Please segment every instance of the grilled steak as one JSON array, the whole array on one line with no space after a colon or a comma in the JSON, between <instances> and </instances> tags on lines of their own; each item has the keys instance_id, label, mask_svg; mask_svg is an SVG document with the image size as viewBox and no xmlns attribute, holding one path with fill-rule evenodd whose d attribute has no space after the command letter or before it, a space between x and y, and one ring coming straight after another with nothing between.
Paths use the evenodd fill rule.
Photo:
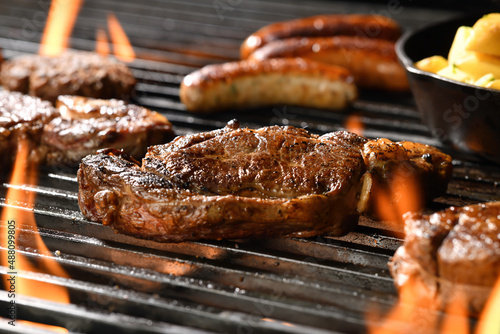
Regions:
<instances>
[{"instance_id":1,"label":"grilled steak","mask_svg":"<svg viewBox=\"0 0 500 334\"><path fill-rule=\"evenodd\" d=\"M172 143L150 147L141 165L122 152L114 150L105 150L83 159L78 172L79 190L79 203L82 213L90 219L113 227L116 231L138 237L162 241L175 241L256 237L289 236L309 237L320 234L340 235L352 229L357 223L359 198L364 198L363 203L369 202L361 192L366 189L365 180L374 178L363 176L372 173L380 174L374 170L366 170L363 148L371 141L348 132L337 132L318 136L298 128L273 126L254 130L240 127L236 121L231 121L225 128L205 133L177 137ZM439 173L443 167L449 170L451 164L440 164L431 173ZM444 154L432 151L432 155L439 156Z\"/></svg>"},{"instance_id":2,"label":"grilled steak","mask_svg":"<svg viewBox=\"0 0 500 334\"><path fill-rule=\"evenodd\" d=\"M440 307L457 299L460 293L464 295L472 314L478 314L483 307L496 281L500 276L500 202L489 202L491 203L472 205L459 208L453 207L431 215L423 215L419 213L408 213L405 217L405 243L396 252L389 265L397 287L402 288L411 278L416 282L415 286L423 288L427 296Z\"/></svg>"},{"instance_id":3,"label":"grilled steak","mask_svg":"<svg viewBox=\"0 0 500 334\"><path fill-rule=\"evenodd\" d=\"M54 165L77 165L84 156L95 152L99 149L108 147L125 148L138 159L144 155L149 145L167 142L174 137L171 124L166 118L159 114L150 110L118 100L104 100L62 95L58 101L58 109L54 108L50 102L34 97L15 92L0 91L0 153L3 157L2 166L7 167L12 163L20 138L27 139L31 146L30 158L33 162Z\"/></svg>"},{"instance_id":4,"label":"grilled steak","mask_svg":"<svg viewBox=\"0 0 500 334\"><path fill-rule=\"evenodd\" d=\"M27 140L32 146L30 150L30 159L37 162L43 160L44 156L43 150L38 145L41 141L42 133L45 125L59 115L50 103L37 98L17 93L13 93L4 91L0 91L0 154L2 157L0 171L3 173L12 164L17 150L18 144L21 139Z\"/></svg>"},{"instance_id":5,"label":"grilled steak","mask_svg":"<svg viewBox=\"0 0 500 334\"><path fill-rule=\"evenodd\" d=\"M48 57L36 55L21 56L4 62L1 69L0 78L2 86L7 90L20 92L39 97L54 103L59 95L78 95L96 98L118 98L127 100L135 86L136 81L128 67L124 64L92 52L74 51L68 52L56 57Z\"/></svg>"},{"instance_id":6,"label":"grilled steak","mask_svg":"<svg viewBox=\"0 0 500 334\"><path fill-rule=\"evenodd\" d=\"M149 145L168 142L175 136L170 122L163 116L146 108L126 103L121 100L112 99L108 100L96 99L73 96L60 96L57 101L57 105L60 115L45 126L41 143L47 147L46 164L53 165L77 165L84 156L94 153L99 149L110 147L128 150L132 156L138 158L143 157Z\"/></svg>"}]
</instances>

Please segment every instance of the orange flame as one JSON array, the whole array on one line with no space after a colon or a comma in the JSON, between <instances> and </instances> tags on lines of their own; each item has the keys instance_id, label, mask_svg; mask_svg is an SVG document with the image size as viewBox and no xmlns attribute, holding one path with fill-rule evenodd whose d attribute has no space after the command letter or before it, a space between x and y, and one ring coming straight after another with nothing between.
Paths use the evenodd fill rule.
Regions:
<instances>
[{"instance_id":1,"label":"orange flame","mask_svg":"<svg viewBox=\"0 0 500 334\"><path fill-rule=\"evenodd\" d=\"M402 169L400 172L396 172L394 178L390 180L386 189L382 188L377 188L374 196L377 213L380 218L387 223L397 224L399 227L403 226L403 215L410 211L415 212L422 208L422 199L420 195L422 190L416 179L411 177L405 176L406 172Z\"/></svg>"},{"instance_id":2,"label":"orange flame","mask_svg":"<svg viewBox=\"0 0 500 334\"><path fill-rule=\"evenodd\" d=\"M468 311L467 301L465 297L464 293L458 286L455 291L455 296L452 302L449 302L445 309L446 314L455 316L445 317L441 328L441 334L469 334Z\"/></svg>"},{"instance_id":3,"label":"orange flame","mask_svg":"<svg viewBox=\"0 0 500 334\"><path fill-rule=\"evenodd\" d=\"M346 120L344 126L347 131L354 133L360 136L363 136L364 129L364 125L359 114L355 113L350 115L349 115Z\"/></svg>"},{"instance_id":4,"label":"orange flame","mask_svg":"<svg viewBox=\"0 0 500 334\"><path fill-rule=\"evenodd\" d=\"M96 33L96 52L99 54L104 56L109 55L110 51L109 44L106 32L102 29L98 29Z\"/></svg>"},{"instance_id":5,"label":"orange flame","mask_svg":"<svg viewBox=\"0 0 500 334\"><path fill-rule=\"evenodd\" d=\"M4 224L9 224L8 230L15 228L14 235L7 231L7 226L2 225L1 242L4 249L10 250L0 257L0 264L6 267L9 275L17 275L19 271L32 272L43 272L61 277L68 277L64 270L60 267L56 261L49 257L43 257L38 268L17 250L16 244L17 240L27 239L22 235L27 230L38 232L33 211L35 196L34 192L24 190L23 186L27 184L36 184L37 178L37 166L29 161L29 157L31 146L27 140L21 140L18 145L18 149L10 182L11 186L8 190L5 202L6 204L2 211L1 220ZM15 276L15 293L60 303L69 303L69 296L67 290L63 287L42 282L31 281L19 276ZM39 254L51 255L38 233L34 233L36 246ZM26 211L12 206L19 205L26 202ZM3 280L6 287L12 285L5 274Z\"/></svg>"},{"instance_id":6,"label":"orange flame","mask_svg":"<svg viewBox=\"0 0 500 334\"><path fill-rule=\"evenodd\" d=\"M70 36L80 8L83 0L72 0L70 1L52 1L42 39L39 54L47 56L56 56L62 53L67 47L67 42Z\"/></svg>"},{"instance_id":7,"label":"orange flame","mask_svg":"<svg viewBox=\"0 0 500 334\"><path fill-rule=\"evenodd\" d=\"M436 313L427 312L425 308L429 306L432 302L426 294L426 288L422 286L422 282L416 280L412 276L399 292L400 298L399 302L390 311L384 318L376 309L369 309L366 315L368 323L368 334L398 334L413 329L418 329L422 332L430 331L431 329L436 328L439 319ZM405 325L405 330L400 327Z\"/></svg>"},{"instance_id":8,"label":"orange flame","mask_svg":"<svg viewBox=\"0 0 500 334\"><path fill-rule=\"evenodd\" d=\"M113 43L114 53L118 59L127 62L132 62L135 58L135 53L133 49L125 32L114 14L108 14L108 26L112 42Z\"/></svg>"},{"instance_id":9,"label":"orange flame","mask_svg":"<svg viewBox=\"0 0 500 334\"><path fill-rule=\"evenodd\" d=\"M489 299L481 315L480 320L477 327L477 334L481 334L500 333L500 321L499 317L500 313L500 276L497 281Z\"/></svg>"}]
</instances>

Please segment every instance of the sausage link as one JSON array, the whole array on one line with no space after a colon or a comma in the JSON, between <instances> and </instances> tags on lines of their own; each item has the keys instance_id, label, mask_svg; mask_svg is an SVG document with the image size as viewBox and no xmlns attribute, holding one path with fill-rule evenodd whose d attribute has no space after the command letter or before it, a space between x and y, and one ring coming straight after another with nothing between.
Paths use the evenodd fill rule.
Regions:
<instances>
[{"instance_id":1,"label":"sausage link","mask_svg":"<svg viewBox=\"0 0 500 334\"><path fill-rule=\"evenodd\" d=\"M347 68L353 75L358 86L364 88L394 91L409 91L409 85L405 71L398 61L395 49L395 43L391 41L347 36L337 36L335 37L300 38L290 38L269 43L251 54L248 58L258 60L286 57L300 57L316 61Z\"/></svg>"},{"instance_id":2,"label":"sausage link","mask_svg":"<svg viewBox=\"0 0 500 334\"><path fill-rule=\"evenodd\" d=\"M270 42L283 39L297 37L320 37L344 35L349 36L355 36L367 38L373 38L396 41L401 34L401 30L397 22L387 17L379 15L343 14L334 14L332 15L322 15L274 23L266 26L260 29L248 37L243 43L240 48L240 55L241 59L245 59L257 49L265 45Z\"/></svg>"},{"instance_id":3,"label":"sausage link","mask_svg":"<svg viewBox=\"0 0 500 334\"><path fill-rule=\"evenodd\" d=\"M258 61L252 60L244 60L207 66L186 76L181 83L180 96L188 111L206 113L233 108L249 108L280 104L286 104L336 110L344 108L351 104L357 97L357 90L353 78L346 69L334 66L299 58L281 58Z\"/></svg>"}]
</instances>

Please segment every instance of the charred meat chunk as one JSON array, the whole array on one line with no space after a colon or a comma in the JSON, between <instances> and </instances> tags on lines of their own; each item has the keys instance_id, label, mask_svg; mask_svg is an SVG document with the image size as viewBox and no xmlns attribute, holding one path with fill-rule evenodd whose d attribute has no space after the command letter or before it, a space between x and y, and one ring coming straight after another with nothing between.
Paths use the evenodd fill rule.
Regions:
<instances>
[{"instance_id":1,"label":"charred meat chunk","mask_svg":"<svg viewBox=\"0 0 500 334\"><path fill-rule=\"evenodd\" d=\"M137 237L167 242L206 239L252 238L282 236L296 236L307 237L323 234L342 235L357 225L359 199L370 195L363 195L365 175L371 173L365 164L362 152L369 140L348 132L336 132L319 136L299 128L274 126L257 129L240 128L237 121L233 121L220 130L177 137L171 143L150 147L141 164L119 151L105 150L83 159L78 172L80 210L87 218L113 227L116 231ZM443 168L452 168L450 163Z\"/></svg>"},{"instance_id":2,"label":"charred meat chunk","mask_svg":"<svg viewBox=\"0 0 500 334\"><path fill-rule=\"evenodd\" d=\"M29 159L36 162L43 161L45 154L43 148L39 146L44 128L51 120L59 116L59 114L52 104L39 98L11 92L0 91L0 154L2 157L0 172L6 170L12 164L20 140L25 140L31 145Z\"/></svg>"},{"instance_id":3,"label":"charred meat chunk","mask_svg":"<svg viewBox=\"0 0 500 334\"><path fill-rule=\"evenodd\" d=\"M0 91L0 153L4 157L2 163L2 171L11 165L20 140L25 139L30 146L30 154L29 158L32 162L53 165L65 165L76 166L84 156L95 152L100 149L110 147L121 149L127 149L134 157L139 158L143 157L149 145L169 142L174 136L171 123L163 116L158 113L145 108L114 99L108 100L96 99L73 96L61 96L58 101L56 109L49 101L44 101L39 98L15 92Z\"/></svg>"},{"instance_id":4,"label":"charred meat chunk","mask_svg":"<svg viewBox=\"0 0 500 334\"><path fill-rule=\"evenodd\" d=\"M413 285L423 287L426 294L439 308L459 298L465 298L471 313L478 315L488 298L496 280L500 278L500 202L490 202L482 204L471 205L463 207L454 207L429 215L425 215L418 213L408 213L405 217L405 242L396 252L389 265L397 287L402 288L411 279L418 283Z\"/></svg>"},{"instance_id":5,"label":"charred meat chunk","mask_svg":"<svg viewBox=\"0 0 500 334\"><path fill-rule=\"evenodd\" d=\"M67 51L59 56L53 57L34 55L21 56L6 61L2 64L0 76L1 83L4 88L11 91L17 91L44 99L54 103L59 95L77 95L96 98L116 98L128 100L136 83L131 71L126 65L115 60L92 52L74 51Z\"/></svg>"},{"instance_id":6,"label":"charred meat chunk","mask_svg":"<svg viewBox=\"0 0 500 334\"><path fill-rule=\"evenodd\" d=\"M77 165L84 156L94 153L99 149L111 147L125 150L137 159L143 157L150 145L168 142L173 139L174 135L171 123L162 115L149 109L132 104L128 104L121 100L112 99L108 100L87 98L76 96L59 96L56 105L60 113L59 117L55 118L45 126L42 138L42 144L48 147L45 162L49 165Z\"/></svg>"}]
</instances>

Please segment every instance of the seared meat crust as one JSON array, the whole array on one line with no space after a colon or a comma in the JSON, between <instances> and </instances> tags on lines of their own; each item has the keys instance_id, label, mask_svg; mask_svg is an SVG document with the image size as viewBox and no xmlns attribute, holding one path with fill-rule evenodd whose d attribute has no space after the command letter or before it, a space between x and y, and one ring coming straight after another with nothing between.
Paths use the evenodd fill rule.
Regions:
<instances>
[{"instance_id":1,"label":"seared meat crust","mask_svg":"<svg viewBox=\"0 0 500 334\"><path fill-rule=\"evenodd\" d=\"M180 137L169 144L152 147L144 158L142 167L124 159L118 152L108 151L83 159L78 175L80 188L79 203L83 214L92 220L111 225L120 232L161 241L182 241L187 240L256 237L267 237L285 235L312 236L325 233L344 234L356 224L356 197L359 191L360 175L363 171L360 149L366 139L344 132L340 132L326 139L292 127L269 127L256 130L238 129L236 123L230 123L226 128L205 134Z\"/></svg>"},{"instance_id":2,"label":"seared meat crust","mask_svg":"<svg viewBox=\"0 0 500 334\"><path fill-rule=\"evenodd\" d=\"M360 204L360 210L368 213L374 216L378 216L377 198L383 193L388 195L393 205L401 207L400 201L403 200L393 193L395 185L404 188L411 193L416 192L414 200L421 201L421 205L446 192L448 183L451 177L452 165L452 160L450 156L431 146L407 141L393 142L384 138L369 141L364 145L362 153L365 164L369 172L365 175L363 195L367 196L366 200L362 198ZM417 188L410 188L409 184Z\"/></svg>"},{"instance_id":3,"label":"seared meat crust","mask_svg":"<svg viewBox=\"0 0 500 334\"><path fill-rule=\"evenodd\" d=\"M405 244L397 250L389 265L397 287L402 288L409 279L415 279L425 288L427 295L434 299L438 306L442 306L455 300L459 293L463 293L472 314L479 314L485 303L496 281L500 276L500 202L492 202L483 204L472 205L459 208L453 207L431 215L425 215L418 213L408 213L405 217Z\"/></svg>"},{"instance_id":4,"label":"seared meat crust","mask_svg":"<svg viewBox=\"0 0 500 334\"><path fill-rule=\"evenodd\" d=\"M356 225L358 213L357 208L366 175L376 171L367 169L362 152L369 141L352 133L338 132L318 136L298 128L273 126L255 130L240 128L236 122L231 122L225 128L209 132L178 137L170 143L151 147L140 165L118 151L109 150L84 158L78 172L80 209L87 218L112 226L116 231L138 237L162 241L176 241L254 237L291 236L311 236L328 233L338 235L345 233Z\"/></svg>"},{"instance_id":5,"label":"seared meat crust","mask_svg":"<svg viewBox=\"0 0 500 334\"><path fill-rule=\"evenodd\" d=\"M94 153L99 149L110 147L127 149L134 156L138 158L144 156L148 146L169 141L175 136L171 124L164 116L145 108L126 103L120 100L105 100L86 98L74 96L61 96L58 101L58 109L54 108L50 102L16 92L0 91L0 152L3 156L2 167L7 169L13 161L18 144L21 139L26 139L30 146L30 160L36 163L43 163L51 165L77 165L84 156Z\"/></svg>"},{"instance_id":6,"label":"seared meat crust","mask_svg":"<svg viewBox=\"0 0 500 334\"><path fill-rule=\"evenodd\" d=\"M128 104L121 100L112 99L108 100L96 99L74 96L60 96L57 101L57 107L62 115L54 119L45 126L41 144L49 147L45 161L49 165L77 165L84 156L95 153L99 149L110 147L124 149L137 159L143 157L147 149L151 145L170 141L174 136L171 123L162 115L146 108L131 104Z\"/></svg>"},{"instance_id":7,"label":"seared meat crust","mask_svg":"<svg viewBox=\"0 0 500 334\"><path fill-rule=\"evenodd\" d=\"M96 98L118 98L127 100L131 94L136 82L129 68L124 64L107 57L92 52L74 51L68 51L56 57L49 57L37 55L21 56L4 62L1 67L0 80L3 87L8 90L21 92L29 95L36 96L54 103L59 95L77 95Z\"/></svg>"},{"instance_id":8,"label":"seared meat crust","mask_svg":"<svg viewBox=\"0 0 500 334\"><path fill-rule=\"evenodd\" d=\"M21 139L27 140L32 146L29 158L33 161L37 162L43 160L44 156L43 148L37 146L41 141L42 133L45 125L59 115L56 109L48 102L35 97L28 96L23 94L0 91L0 155L2 156L1 167L2 172L13 163L18 144Z\"/></svg>"}]
</instances>

